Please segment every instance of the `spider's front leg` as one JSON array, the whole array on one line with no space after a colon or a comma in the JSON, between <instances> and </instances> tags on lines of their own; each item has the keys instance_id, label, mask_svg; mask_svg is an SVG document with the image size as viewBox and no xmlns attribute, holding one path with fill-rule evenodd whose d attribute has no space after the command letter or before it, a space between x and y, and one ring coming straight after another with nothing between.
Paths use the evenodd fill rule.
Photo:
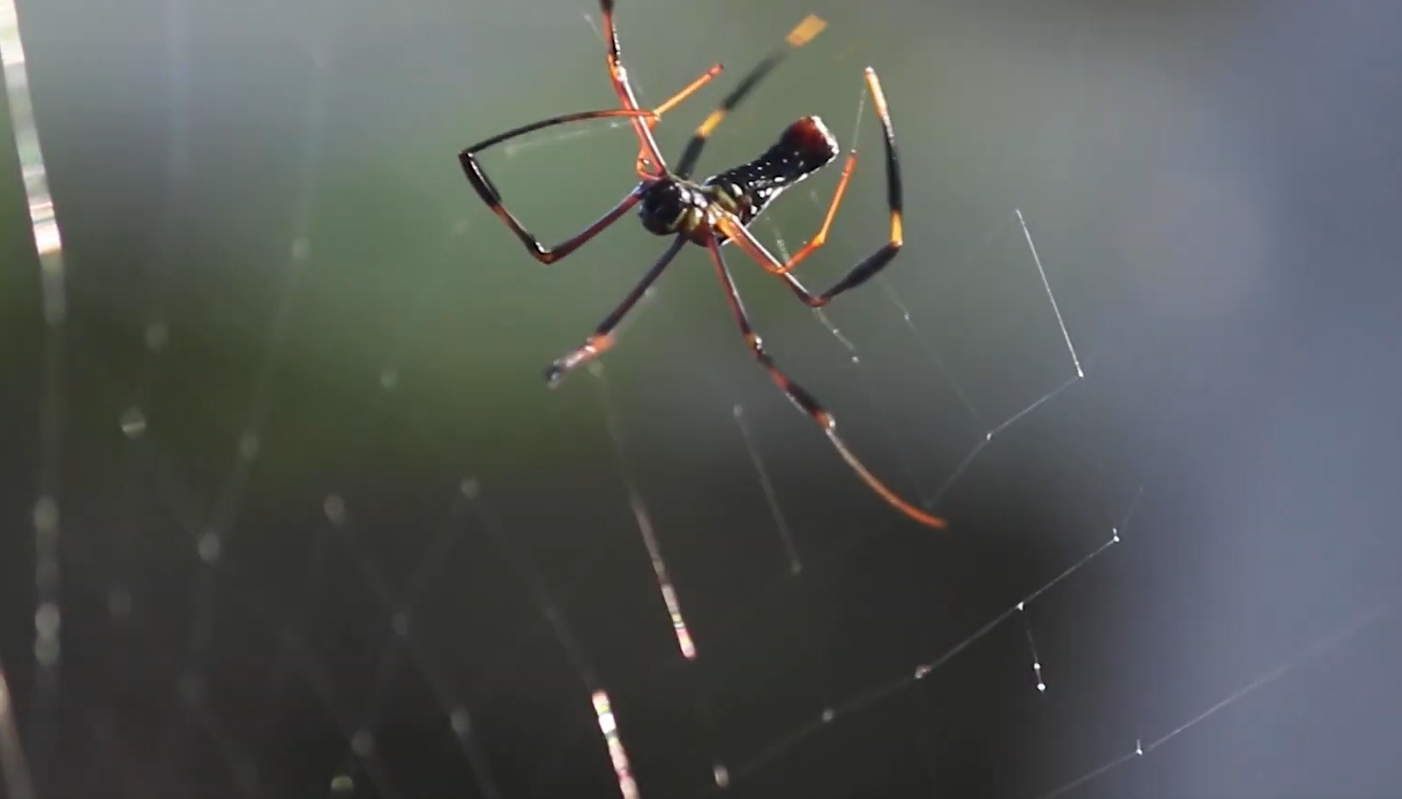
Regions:
<instances>
[{"instance_id":1,"label":"spider's front leg","mask_svg":"<svg viewBox=\"0 0 1402 799\"><path fill-rule=\"evenodd\" d=\"M615 11L615 0L600 0L600 6L610 79L621 104L626 110L636 110L640 108L626 70L622 62L621 51L614 19ZM664 158L652 134L652 125L648 125L640 118L633 118L632 125L640 146L640 150L637 160L637 170L641 176L646 176L644 164L650 164L655 174L664 174L667 168Z\"/></svg>"},{"instance_id":2,"label":"spider's front leg","mask_svg":"<svg viewBox=\"0 0 1402 799\"><path fill-rule=\"evenodd\" d=\"M578 113L559 116L516 128L463 149L459 155L460 164L468 180L482 200L493 212L516 236L534 258L547 266L567 256L611 225L642 198L637 190L631 191L608 212L578 234L553 247L547 247L519 221L505 205L500 192L482 168L477 157L482 151L516 137L549 127L593 119L619 117L646 118L653 113L649 111L611 109Z\"/></svg>"},{"instance_id":3,"label":"spider's front leg","mask_svg":"<svg viewBox=\"0 0 1402 799\"><path fill-rule=\"evenodd\" d=\"M653 111L653 116L646 118L638 117L632 118L632 125L640 146L635 167L639 177L644 179L662 177L668 171L665 159L652 134L661 115L698 90L722 71L722 64L715 64L692 83ZM610 78L621 105L628 110L639 110L640 106L622 61L621 52L614 16L615 0L600 0L600 5Z\"/></svg>"},{"instance_id":4,"label":"spider's front leg","mask_svg":"<svg viewBox=\"0 0 1402 799\"><path fill-rule=\"evenodd\" d=\"M614 342L614 331L626 315L631 310L674 259L688 241L684 235L679 235L625 297L601 323L582 345L553 362L545 371L545 377L548 384L552 388L558 385L570 371L597 357L610 348Z\"/></svg>"},{"instance_id":5,"label":"spider's front leg","mask_svg":"<svg viewBox=\"0 0 1402 799\"><path fill-rule=\"evenodd\" d=\"M562 259L595 237L625 214L641 198L637 190L632 191L606 213L578 234L553 247L546 246L520 222L505 205L501 193L486 174L478 160L478 155L485 150L514 138L547 128L578 122L606 118L628 117L635 124L649 131L659 122L662 115L689 97L722 71L721 64L716 64L686 87L653 110L630 108L583 112L558 116L516 128L463 149L459 155L460 164L467 178L481 199L516 236L535 259L548 266ZM643 167L644 155L640 153L638 163L639 176L646 180L652 177Z\"/></svg>"}]
</instances>

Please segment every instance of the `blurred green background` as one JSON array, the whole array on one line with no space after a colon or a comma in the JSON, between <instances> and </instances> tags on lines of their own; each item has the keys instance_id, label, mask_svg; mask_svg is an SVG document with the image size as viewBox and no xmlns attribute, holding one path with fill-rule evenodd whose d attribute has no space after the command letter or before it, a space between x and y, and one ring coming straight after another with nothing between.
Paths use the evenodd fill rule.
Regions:
<instances>
[{"instance_id":1,"label":"blurred green background","mask_svg":"<svg viewBox=\"0 0 1402 799\"><path fill-rule=\"evenodd\" d=\"M806 13L830 24L717 130L699 169L708 174L756 157L796 117L818 113L850 145L867 64L881 73L903 161L907 246L884 275L816 316L752 263L728 253L748 310L775 359L834 410L850 445L893 487L951 520L942 534L916 527L870 493L749 357L702 251L687 249L625 325L598 378L581 371L550 392L541 369L582 340L665 247L629 216L562 263L542 268L474 195L455 159L461 147L542 117L615 105L590 1L30 0L18 3L34 107L65 245L69 317L46 331L12 125L0 135L0 446L4 467L0 663L8 677L38 795L223 796L617 796L589 692L607 688L644 797L716 792L719 764L740 796L1044 796L1074 784L1077 796L1373 795L1396 782L1395 624L1329 675L1187 734L1120 769L1133 741L1153 744L1395 590L1395 453L1397 254L1387 236L1397 204L1397 13L1384 4L1209 2L630 2L617 11L624 57L643 104L660 102L719 60L725 75L663 120L657 139L673 158L718 99ZM606 123L554 129L485 153L483 163L515 213L552 244L597 218L633 186L631 133ZM861 162L828 245L799 270L820 289L886 240L879 129L868 105L860 127ZM64 656L58 673L35 665L35 504L43 490L59 501ZM788 193L753 228L765 242L794 251L816 231L839 174L835 165ZM682 659L640 526L652 532L702 656ZM1017 216L1023 216L1046 269L1039 275Z\"/></svg>"},{"instance_id":2,"label":"blurred green background","mask_svg":"<svg viewBox=\"0 0 1402 799\"><path fill-rule=\"evenodd\" d=\"M453 158L460 146L549 114L611 105L593 7L567 4L410 4L122 5L52 4L28 10L34 91L70 247L74 300L116 331L99 339L136 351L145 321L198 328L237 370L264 363L274 316L283 308L273 368L282 374L325 380L353 394L371 390L382 366L425 405L436 436L465 436L489 461L529 471L543 459L586 457L577 416L545 432L573 403L540 390L538 369L583 338L663 246L630 220L553 270L532 262L472 195ZM1027 267L977 251L987 237L1016 246L1013 209L1021 206L1037 230L1080 337L1093 343L1099 322L1123 308L1130 281L1173 280L1136 273L1140 241L1103 253L1091 248L1132 222L1106 189L1227 162L1240 171L1250 139L1215 120L1214 99L1193 86L1194 49L1215 47L1251 18L1244 7L1230 4L1137 12L1082 5L990 7L976 14L920 6L867 13L852 5L728 4L624 6L621 35L641 96L656 103L718 60L735 80L807 11L821 13L833 24L718 133L702 167L714 171L756 156L794 117L824 115L844 141L851 139L863 65L878 66L888 87L902 151L910 211L908 249L888 274L892 286L927 318L971 316L1024 346L1048 334L1041 297L959 297L954 265L982 272ZM747 385L765 382L740 348L704 258L688 252L606 363L621 381L669 381L678 394L698 394L696 378L659 370L659 360ZM509 157L501 147L486 160L514 209L545 238L562 239L593 219L631 186L629 135L598 124L577 137L542 136ZM773 281L737 264L749 304L778 357L803 375L813 358L833 364L833 343ZM878 161L864 161L830 247L804 273L809 283L824 284L881 243L883 189ZM954 378L1011 413L1066 373L1037 350L1024 366L1049 373L993 376L1000 343L966 328L964 340L940 344L970 366ZM761 233L798 245L813 233L837 175L835 167L776 208ZM893 320L890 300L874 287L832 307L834 323L860 332ZM674 151L727 87L724 79L669 117L658 136ZM317 403L322 390L293 378L278 401ZM297 235L311 243L307 263L295 269L289 254ZM926 392L911 390L890 399L903 413ZM120 381L132 371L111 367L122 353L97 356ZM680 424L675 448L703 443ZM874 149L880 140L870 114L863 132ZM321 442L332 459L342 435ZM950 333L936 320L926 333Z\"/></svg>"}]
</instances>

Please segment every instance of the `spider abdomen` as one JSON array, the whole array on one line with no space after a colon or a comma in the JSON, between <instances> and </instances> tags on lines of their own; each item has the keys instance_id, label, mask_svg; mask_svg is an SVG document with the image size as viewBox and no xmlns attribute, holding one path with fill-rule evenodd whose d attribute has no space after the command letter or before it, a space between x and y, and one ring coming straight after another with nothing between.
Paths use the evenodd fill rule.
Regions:
<instances>
[{"instance_id":1,"label":"spider abdomen","mask_svg":"<svg viewBox=\"0 0 1402 799\"><path fill-rule=\"evenodd\" d=\"M711 177L702 185L718 188L736 202L741 221L746 224L756 217L782 192L833 161L838 153L838 142L818 116L809 116L792 123L767 151L754 160Z\"/></svg>"}]
</instances>

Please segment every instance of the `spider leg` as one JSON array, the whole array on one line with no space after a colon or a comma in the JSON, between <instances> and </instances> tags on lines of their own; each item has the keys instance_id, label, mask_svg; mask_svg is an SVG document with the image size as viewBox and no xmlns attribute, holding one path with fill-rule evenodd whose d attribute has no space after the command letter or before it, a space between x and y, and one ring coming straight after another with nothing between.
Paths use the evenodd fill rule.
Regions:
<instances>
[{"instance_id":1,"label":"spider leg","mask_svg":"<svg viewBox=\"0 0 1402 799\"><path fill-rule=\"evenodd\" d=\"M826 244L828 235L857 163L857 155L854 149L849 154L820 229L802 248L786 261L782 263L767 253L757 257L747 249L746 245L764 250L757 240L734 215L726 214L720 221L719 227L726 236L733 240L771 274L786 276L801 262L814 252Z\"/></svg>"},{"instance_id":2,"label":"spider leg","mask_svg":"<svg viewBox=\"0 0 1402 799\"><path fill-rule=\"evenodd\" d=\"M651 111L610 109L558 116L516 128L468 147L460 152L459 158L463 171L481 199L511 230L524 245L529 253L542 263L548 265L565 257L608 227L641 199L640 187L630 192L609 211L578 234L553 247L546 247L505 207L500 192L482 169L476 157L483 150L513 138L545 128L584 120L615 117L632 117L636 119L652 115Z\"/></svg>"},{"instance_id":3,"label":"spider leg","mask_svg":"<svg viewBox=\"0 0 1402 799\"><path fill-rule=\"evenodd\" d=\"M686 87L653 110L621 109L585 112L558 116L513 129L466 148L460 152L459 159L466 176L480 197L522 242L533 257L547 265L564 257L597 235L619 218L640 199L637 189L629 193L611 210L577 235L554 247L544 247L504 205L500 194L477 160L476 155L486 149L516 137L554 126L600 118L632 117L635 123L644 118L648 130L656 126L662 115L692 95L722 71L722 65L716 64ZM642 167L644 155L640 151L638 173L645 180L651 178Z\"/></svg>"},{"instance_id":4,"label":"spider leg","mask_svg":"<svg viewBox=\"0 0 1402 799\"><path fill-rule=\"evenodd\" d=\"M694 169L705 144L716 128L759 83L792 52L806 44L822 32L828 23L816 15L809 15L787 34L784 45L778 48L758 64L702 123L685 149L675 173L679 177L688 178ZM646 126L639 120L638 126Z\"/></svg>"},{"instance_id":5,"label":"spider leg","mask_svg":"<svg viewBox=\"0 0 1402 799\"><path fill-rule=\"evenodd\" d=\"M600 0L600 4L610 77L621 104L626 110L638 110L639 106L621 59L621 52L614 19L615 0ZM640 174L644 174L644 162L651 163L654 177L666 174L666 162L651 132L652 126L645 123L642 118L636 117L631 121L640 146L637 168Z\"/></svg>"},{"instance_id":6,"label":"spider leg","mask_svg":"<svg viewBox=\"0 0 1402 799\"><path fill-rule=\"evenodd\" d=\"M689 97L721 73L724 67L721 63L716 63L690 84L669 99L653 109L653 115L645 120L649 131L655 128L663 115ZM640 178L650 178L655 179L665 174L665 164L655 168L649 158L648 149L644 146L638 152L635 168Z\"/></svg>"},{"instance_id":7,"label":"spider leg","mask_svg":"<svg viewBox=\"0 0 1402 799\"><path fill-rule=\"evenodd\" d=\"M713 236L708 243L708 249L731 310L743 336L756 360L762 365L795 406L815 421L841 456L865 483L888 503L912 519L930 527L945 528L946 521L930 514L903 499L870 472L837 434L835 418L803 387L786 376L763 347L759 336L752 328L737 289L726 265L719 241Z\"/></svg>"},{"instance_id":8,"label":"spider leg","mask_svg":"<svg viewBox=\"0 0 1402 799\"><path fill-rule=\"evenodd\" d=\"M544 372L549 387L556 387L570 371L600 355L614 344L613 332L622 320L673 260L687 242L686 236L677 236L670 245L625 297L601 323L582 345L556 360Z\"/></svg>"},{"instance_id":9,"label":"spider leg","mask_svg":"<svg viewBox=\"0 0 1402 799\"><path fill-rule=\"evenodd\" d=\"M788 262L782 262L766 250L756 237L735 219L722 217L717 225L738 247L768 271L783 277L797 296L809 307L818 308L825 306L835 297L866 282L892 261L903 245L903 201L901 177L893 131L885 98L875 71L867 67L866 79L873 98L873 104L883 126L888 190L887 199L890 217L890 230L888 242L853 268L828 290L816 295L807 290L789 271L801 260L824 243L838 204L844 192L853 161L849 160L824 224L818 235Z\"/></svg>"},{"instance_id":10,"label":"spider leg","mask_svg":"<svg viewBox=\"0 0 1402 799\"><path fill-rule=\"evenodd\" d=\"M722 63L716 63L690 84L663 103L653 109L653 116L646 121L650 128L655 127L662 115L663 115L689 97L721 73L724 68Z\"/></svg>"}]
</instances>

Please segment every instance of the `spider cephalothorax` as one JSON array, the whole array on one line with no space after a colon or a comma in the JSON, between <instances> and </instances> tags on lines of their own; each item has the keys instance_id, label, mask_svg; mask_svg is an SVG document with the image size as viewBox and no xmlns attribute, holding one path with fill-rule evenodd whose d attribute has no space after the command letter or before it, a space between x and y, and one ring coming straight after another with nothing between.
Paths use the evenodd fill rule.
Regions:
<instances>
[{"instance_id":1,"label":"spider cephalothorax","mask_svg":"<svg viewBox=\"0 0 1402 799\"><path fill-rule=\"evenodd\" d=\"M708 210L720 200L719 190L705 188L691 181L665 175L642 190L639 206L639 216L645 229L654 234L662 236L682 233L695 240L698 233L709 232L709 226L705 225Z\"/></svg>"}]
</instances>

